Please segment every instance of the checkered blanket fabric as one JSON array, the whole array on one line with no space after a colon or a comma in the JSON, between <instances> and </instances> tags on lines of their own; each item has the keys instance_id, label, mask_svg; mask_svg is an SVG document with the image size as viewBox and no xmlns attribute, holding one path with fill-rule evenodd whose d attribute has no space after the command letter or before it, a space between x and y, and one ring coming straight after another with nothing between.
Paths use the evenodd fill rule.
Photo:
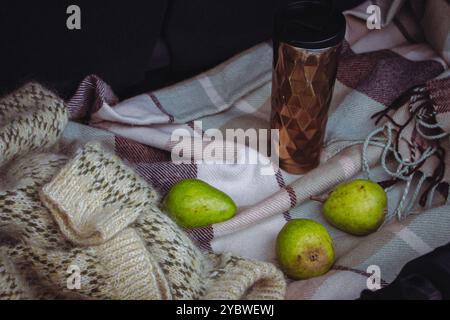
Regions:
<instances>
[{"instance_id":1,"label":"checkered blanket fabric","mask_svg":"<svg viewBox=\"0 0 450 320\"><path fill-rule=\"evenodd\" d=\"M450 169L449 120L449 80L450 23L445 17L450 16L450 4L446 0L413 1L402 6L386 1L371 1L383 7L382 30L368 30L365 23L367 2L346 12L348 31L341 55L320 166L306 175L298 176L279 170L273 175L262 175L260 164L209 164L198 162L176 164L171 161L171 134L179 128L200 136L209 129L218 129L225 133L227 129L269 129L272 59L271 43L262 43L236 56L222 64L196 77L163 89L145 93L120 102L109 86L94 74L81 83L78 92L67 104L72 118L62 135L61 148L72 148L94 139L131 166L143 178L164 194L178 181L189 178L201 179L230 195L238 205L238 214L231 220L207 227L187 230L189 234L203 250L213 252L231 252L246 257L275 263L275 237L287 220L298 218L309 218L324 223L334 239L337 259L331 271L324 276L304 281L290 281L286 297L290 299L354 299L366 288L371 266L379 266L381 273L381 286L392 282L405 263L448 242L450 238L450 211L448 187ZM368 175L375 181L392 181L381 162L383 147L373 145L363 146L373 133L390 122L386 117L377 123L372 116L379 114L396 115L401 119L407 115L412 95L411 88L427 88L440 138L432 142L412 138L415 133L407 131L409 141L433 145L437 143L448 155L442 159L445 169L438 184L426 179L434 176L436 167L433 161L422 167L422 174L398 182L388 187L388 219L379 231L367 237L354 237L333 228L322 218L320 204L309 200L311 196L324 194L343 181ZM423 203L412 201L415 192L404 192L407 186L420 192L431 186L435 194ZM413 21L410 16L421 9L424 14L420 23ZM397 109L392 107L408 92L407 98ZM81 125L82 118L88 121Z\"/></svg>"}]
</instances>

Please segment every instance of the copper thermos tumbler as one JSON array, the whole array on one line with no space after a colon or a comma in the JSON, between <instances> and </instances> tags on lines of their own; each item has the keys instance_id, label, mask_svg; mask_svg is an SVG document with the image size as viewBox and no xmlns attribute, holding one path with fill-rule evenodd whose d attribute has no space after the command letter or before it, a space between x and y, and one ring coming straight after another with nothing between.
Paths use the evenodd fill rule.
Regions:
<instances>
[{"instance_id":1,"label":"copper thermos tumbler","mask_svg":"<svg viewBox=\"0 0 450 320\"><path fill-rule=\"evenodd\" d=\"M339 12L334 10L328 1L310 0L292 2L280 10L275 18L274 34L273 38L274 48L271 125L271 129L279 129L279 149L278 153L280 166L285 171L295 174L303 174L318 166L328 117L328 111L333 91L337 70L337 65L341 44L345 36L346 24L344 16Z\"/></svg>"}]
</instances>

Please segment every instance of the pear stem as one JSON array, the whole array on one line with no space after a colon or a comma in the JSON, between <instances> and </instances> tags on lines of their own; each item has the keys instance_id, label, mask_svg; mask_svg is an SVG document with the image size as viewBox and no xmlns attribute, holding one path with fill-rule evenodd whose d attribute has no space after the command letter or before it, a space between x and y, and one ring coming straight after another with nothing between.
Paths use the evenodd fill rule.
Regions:
<instances>
[{"instance_id":1,"label":"pear stem","mask_svg":"<svg viewBox=\"0 0 450 320\"><path fill-rule=\"evenodd\" d=\"M325 201L325 198L322 196L310 196L310 200L322 203L322 205Z\"/></svg>"}]
</instances>

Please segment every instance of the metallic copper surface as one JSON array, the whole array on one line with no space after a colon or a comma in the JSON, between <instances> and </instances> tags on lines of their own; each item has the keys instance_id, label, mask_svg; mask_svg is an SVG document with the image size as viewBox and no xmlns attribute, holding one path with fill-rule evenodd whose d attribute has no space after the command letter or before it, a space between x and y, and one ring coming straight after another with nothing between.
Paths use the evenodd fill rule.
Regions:
<instances>
[{"instance_id":1,"label":"metallic copper surface","mask_svg":"<svg viewBox=\"0 0 450 320\"><path fill-rule=\"evenodd\" d=\"M272 89L272 104L271 125L272 129L279 129L279 137L280 145L279 149L280 167L290 173L297 174L303 174L318 166L328 117L328 112L336 76L338 54L340 46L317 50L311 50L294 47L284 43L279 44L278 59L274 67Z\"/></svg>"}]
</instances>

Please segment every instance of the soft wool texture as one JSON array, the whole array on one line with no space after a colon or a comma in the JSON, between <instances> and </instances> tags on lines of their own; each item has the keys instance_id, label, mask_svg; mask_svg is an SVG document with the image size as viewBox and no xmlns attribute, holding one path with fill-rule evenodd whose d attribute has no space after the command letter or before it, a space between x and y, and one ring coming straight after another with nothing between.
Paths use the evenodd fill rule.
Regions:
<instances>
[{"instance_id":1,"label":"soft wool texture","mask_svg":"<svg viewBox=\"0 0 450 320\"><path fill-rule=\"evenodd\" d=\"M0 100L0 299L72 299L76 298L93 299L283 299L285 291L285 281L281 272L271 264L248 260L228 254L204 254L197 248L186 234L165 214L158 208L159 198L155 190L138 176L117 157L104 151L98 143L89 143L70 158L50 152L49 148L57 142L67 122L67 112L63 103L58 97L36 84L30 84ZM81 272L81 289L69 289L67 285L71 266L77 266Z\"/></svg>"}]
</instances>

